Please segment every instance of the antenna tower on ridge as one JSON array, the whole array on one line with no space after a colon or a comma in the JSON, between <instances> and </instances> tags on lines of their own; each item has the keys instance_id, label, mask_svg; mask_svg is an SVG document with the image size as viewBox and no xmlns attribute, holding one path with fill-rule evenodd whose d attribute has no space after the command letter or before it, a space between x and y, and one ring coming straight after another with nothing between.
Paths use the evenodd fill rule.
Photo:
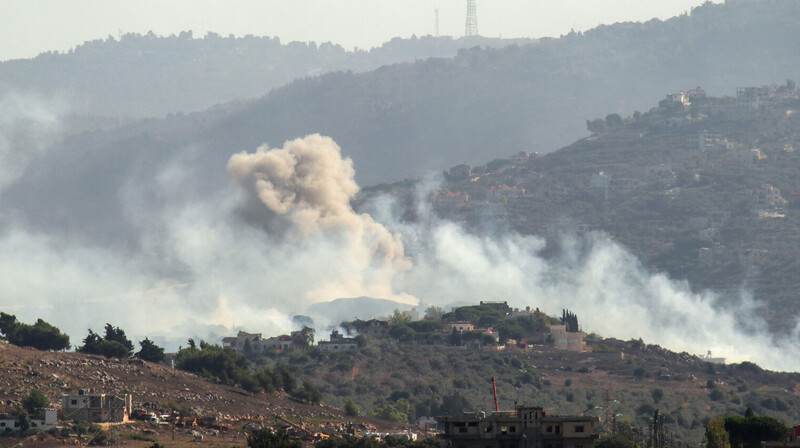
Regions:
<instances>
[{"instance_id":1,"label":"antenna tower on ridge","mask_svg":"<svg viewBox=\"0 0 800 448\"><path fill-rule=\"evenodd\" d=\"M478 35L478 28L476 10L476 0L467 0L467 11L465 31L465 36L474 36Z\"/></svg>"}]
</instances>

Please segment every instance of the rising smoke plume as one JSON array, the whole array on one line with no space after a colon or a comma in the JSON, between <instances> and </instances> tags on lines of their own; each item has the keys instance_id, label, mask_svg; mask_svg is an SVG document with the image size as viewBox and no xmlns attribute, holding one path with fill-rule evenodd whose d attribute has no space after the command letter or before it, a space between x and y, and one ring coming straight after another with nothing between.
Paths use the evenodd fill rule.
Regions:
<instances>
[{"instance_id":1,"label":"rising smoke plume","mask_svg":"<svg viewBox=\"0 0 800 448\"><path fill-rule=\"evenodd\" d=\"M227 172L234 183L210 195L198 193L204 180L195 169L197 147L178 148L164 164L128 175L117 191L126 223L140 231L135 250L85 244L64 235L32 231L17 215L24 215L23 207L0 215L0 309L17 314L25 322L41 317L65 329L77 344L89 328L100 330L106 321L123 327L133 339L152 337L174 349L188 337L214 339L239 329L274 334L292 330L291 315L303 313L310 304L342 297L365 296L440 305L502 299L517 307L532 306L554 315L566 307L578 313L584 330L624 339L640 337L678 351L702 354L709 350L733 360L749 359L769 368L795 370L800 366L796 334L776 341L753 315L754 304L746 300L722 308L714 292L694 294L687 285L647 271L634 256L602 235L564 237L561 256L549 259L540 255L546 244L540 237L509 234L494 236L471 233L457 224L440 220L426 208L421 191L417 222L400 221L397 205L388 197L376 199L367 205L368 213L356 213L350 204L358 192L351 160L342 157L340 148L329 138L314 135L285 143L283 147L235 154L228 161ZM9 142L8 131L0 126L0 134ZM0 211L7 209L2 199L0 183ZM46 150L34 154L46 161Z\"/></svg>"}]
</instances>

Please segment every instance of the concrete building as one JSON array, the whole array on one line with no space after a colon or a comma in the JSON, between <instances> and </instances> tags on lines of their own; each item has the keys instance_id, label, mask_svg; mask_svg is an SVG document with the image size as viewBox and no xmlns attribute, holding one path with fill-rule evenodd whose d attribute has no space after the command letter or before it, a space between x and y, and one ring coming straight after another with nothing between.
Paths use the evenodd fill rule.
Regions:
<instances>
[{"instance_id":1,"label":"concrete building","mask_svg":"<svg viewBox=\"0 0 800 448\"><path fill-rule=\"evenodd\" d=\"M389 323L386 321L374 319L362 322L357 328L358 335L369 336L375 339L381 339L389 337Z\"/></svg>"},{"instance_id":2,"label":"concrete building","mask_svg":"<svg viewBox=\"0 0 800 448\"><path fill-rule=\"evenodd\" d=\"M581 331L575 332L568 332L566 329L566 325L550 325L550 334L554 345L557 349L580 352L588 351L588 348L584 340L585 333Z\"/></svg>"},{"instance_id":3,"label":"concrete building","mask_svg":"<svg viewBox=\"0 0 800 448\"><path fill-rule=\"evenodd\" d=\"M80 390L77 395L63 395L61 401L61 406L64 420L78 420L94 422L128 422L132 409L132 397L130 394L118 395L104 394L106 393L94 394L84 390Z\"/></svg>"},{"instance_id":4,"label":"concrete building","mask_svg":"<svg viewBox=\"0 0 800 448\"><path fill-rule=\"evenodd\" d=\"M594 424L598 421L596 417L586 416L547 416L542 407L536 406L532 407L520 406L514 411L503 411L489 413L468 413L458 416L448 416L436 417L437 422L443 427L444 433L438 436L445 440L450 447L455 448L592 448L598 436L594 431Z\"/></svg>"},{"instance_id":5,"label":"concrete building","mask_svg":"<svg viewBox=\"0 0 800 448\"><path fill-rule=\"evenodd\" d=\"M229 337L223 338L221 342L223 347L231 347L239 354L262 353L267 345L267 340L263 338L261 333L248 333L243 331L239 331L236 337Z\"/></svg>"},{"instance_id":6,"label":"concrete building","mask_svg":"<svg viewBox=\"0 0 800 448\"><path fill-rule=\"evenodd\" d=\"M354 339L345 337L336 330L333 330L330 336L330 341L320 341L318 345L320 352L353 352L357 350L358 346L358 342Z\"/></svg>"},{"instance_id":7,"label":"concrete building","mask_svg":"<svg viewBox=\"0 0 800 448\"><path fill-rule=\"evenodd\" d=\"M512 313L513 309L509 306L507 301L499 302L484 301L480 301L479 304L481 306L487 307L500 312L507 314L507 315Z\"/></svg>"},{"instance_id":8,"label":"concrete building","mask_svg":"<svg viewBox=\"0 0 800 448\"><path fill-rule=\"evenodd\" d=\"M471 322L462 321L464 322L445 322L446 327L445 330L448 334L454 330L458 332L470 332L475 329L474 324Z\"/></svg>"}]
</instances>

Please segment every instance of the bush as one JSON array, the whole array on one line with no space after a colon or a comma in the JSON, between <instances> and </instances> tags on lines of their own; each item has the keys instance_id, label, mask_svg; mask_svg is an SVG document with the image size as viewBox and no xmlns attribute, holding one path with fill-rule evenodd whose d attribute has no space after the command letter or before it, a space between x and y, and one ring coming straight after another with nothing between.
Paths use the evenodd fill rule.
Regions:
<instances>
[{"instance_id":1,"label":"bush","mask_svg":"<svg viewBox=\"0 0 800 448\"><path fill-rule=\"evenodd\" d=\"M22 406L28 413L33 414L39 409L48 407L50 403L46 396L37 389L32 389L29 394L24 397L22 401Z\"/></svg>"},{"instance_id":2,"label":"bush","mask_svg":"<svg viewBox=\"0 0 800 448\"><path fill-rule=\"evenodd\" d=\"M714 389L713 389L709 395L709 399L713 401L717 401L721 400L724 396L723 392L716 388Z\"/></svg>"},{"instance_id":3,"label":"bush","mask_svg":"<svg viewBox=\"0 0 800 448\"><path fill-rule=\"evenodd\" d=\"M360 410L358 406L353 403L353 401L348 399L345 403L344 408L346 415L351 416L358 416L360 412Z\"/></svg>"}]
</instances>

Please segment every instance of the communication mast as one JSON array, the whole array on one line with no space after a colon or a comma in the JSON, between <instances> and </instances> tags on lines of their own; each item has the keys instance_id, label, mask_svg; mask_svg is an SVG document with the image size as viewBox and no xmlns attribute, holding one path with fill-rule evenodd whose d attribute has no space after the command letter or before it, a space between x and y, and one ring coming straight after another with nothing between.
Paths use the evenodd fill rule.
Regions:
<instances>
[{"instance_id":1,"label":"communication mast","mask_svg":"<svg viewBox=\"0 0 800 448\"><path fill-rule=\"evenodd\" d=\"M476 0L467 0L467 12L465 30L465 36L478 36L478 28L476 10Z\"/></svg>"}]
</instances>

